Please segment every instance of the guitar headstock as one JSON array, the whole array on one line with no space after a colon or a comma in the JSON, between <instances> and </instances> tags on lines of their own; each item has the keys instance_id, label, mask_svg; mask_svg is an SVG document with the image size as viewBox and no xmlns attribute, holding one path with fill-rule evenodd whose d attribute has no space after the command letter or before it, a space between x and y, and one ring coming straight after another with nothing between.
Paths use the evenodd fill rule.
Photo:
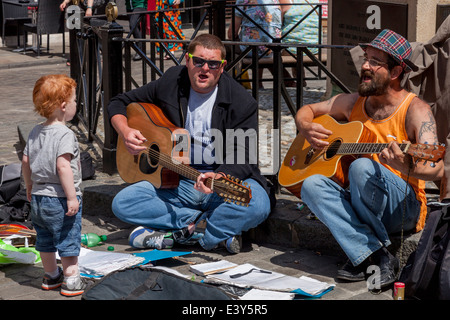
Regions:
<instances>
[{"instance_id":1,"label":"guitar headstock","mask_svg":"<svg viewBox=\"0 0 450 320\"><path fill-rule=\"evenodd\" d=\"M439 162L444 157L445 151L445 145L436 144L430 145L432 144L422 144L413 144L409 145L408 149L406 152L414 158L434 162Z\"/></svg>"},{"instance_id":2,"label":"guitar headstock","mask_svg":"<svg viewBox=\"0 0 450 320\"><path fill-rule=\"evenodd\" d=\"M251 199L252 198L250 186L246 183L241 181L237 178L232 177L228 174L226 178L222 176L214 180L214 191L227 202L231 203L232 202L238 205L247 206Z\"/></svg>"}]
</instances>

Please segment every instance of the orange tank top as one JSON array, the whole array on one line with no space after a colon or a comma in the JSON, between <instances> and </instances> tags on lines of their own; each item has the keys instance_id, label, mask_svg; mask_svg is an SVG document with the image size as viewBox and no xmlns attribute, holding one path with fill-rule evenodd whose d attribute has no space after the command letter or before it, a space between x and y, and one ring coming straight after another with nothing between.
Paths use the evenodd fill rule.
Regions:
<instances>
[{"instance_id":1,"label":"orange tank top","mask_svg":"<svg viewBox=\"0 0 450 320\"><path fill-rule=\"evenodd\" d=\"M359 121L376 134L379 143L388 143L392 141L396 141L400 143L404 140L408 141L409 139L406 132L405 123L406 114L412 100L416 95L410 92L396 109L390 117L380 120L375 120L369 117L365 110L366 97L359 97L352 110L349 121ZM424 226L427 213L425 187L425 182L416 178L410 176L408 181L415 191L417 200L421 203L421 210L419 218L416 225L416 232L420 231ZM406 180L407 176L388 166L384 166L387 168L398 176ZM378 154L373 154L372 157L375 161L380 162Z\"/></svg>"}]
</instances>

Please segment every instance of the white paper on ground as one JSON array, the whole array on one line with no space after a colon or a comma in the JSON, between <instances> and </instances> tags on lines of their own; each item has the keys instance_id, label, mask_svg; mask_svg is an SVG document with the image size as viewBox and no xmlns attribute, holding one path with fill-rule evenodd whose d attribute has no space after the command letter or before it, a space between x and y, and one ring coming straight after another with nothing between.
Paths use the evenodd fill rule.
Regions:
<instances>
[{"instance_id":1,"label":"white paper on ground","mask_svg":"<svg viewBox=\"0 0 450 320\"><path fill-rule=\"evenodd\" d=\"M216 283L224 283L246 288L255 288L263 290L270 290L286 292L296 292L300 294L306 293L307 295L316 296L320 295L324 292L334 287L334 284L330 284L307 277L303 276L299 278L294 277L275 272L271 272L270 274L259 272L257 271L262 269L249 264L242 264L221 274L207 275L205 282ZM256 270L240 277L236 278L229 277L234 274L245 273L252 269L256 269Z\"/></svg>"},{"instance_id":2,"label":"white paper on ground","mask_svg":"<svg viewBox=\"0 0 450 320\"><path fill-rule=\"evenodd\" d=\"M144 258L135 256L131 254L110 252L106 251L96 251L88 249L82 247L79 255L78 262L80 273L90 276L104 276L114 271L120 270L137 265L143 261L144 261Z\"/></svg>"},{"instance_id":3,"label":"white paper on ground","mask_svg":"<svg viewBox=\"0 0 450 320\"><path fill-rule=\"evenodd\" d=\"M251 289L245 294L241 297L240 296L240 300L291 300L295 297L295 293L284 292L267 290L253 289Z\"/></svg>"},{"instance_id":4,"label":"white paper on ground","mask_svg":"<svg viewBox=\"0 0 450 320\"><path fill-rule=\"evenodd\" d=\"M233 268L239 265L236 264L225 260L221 260L219 261L211 262L193 265L190 266L190 270L194 272L195 274L200 275L205 275L222 272Z\"/></svg>"}]
</instances>

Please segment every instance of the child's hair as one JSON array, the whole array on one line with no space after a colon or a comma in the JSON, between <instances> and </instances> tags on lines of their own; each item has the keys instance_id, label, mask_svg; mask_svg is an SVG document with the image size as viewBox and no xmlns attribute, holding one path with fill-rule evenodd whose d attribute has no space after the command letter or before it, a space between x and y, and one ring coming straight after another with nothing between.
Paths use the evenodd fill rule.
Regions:
<instances>
[{"instance_id":1,"label":"child's hair","mask_svg":"<svg viewBox=\"0 0 450 320\"><path fill-rule=\"evenodd\" d=\"M35 107L35 111L45 118L49 118L58 107L60 107L63 102L67 102L70 98L73 92L72 89L76 88L76 81L66 75L60 74L48 75L43 76L36 81L33 91L33 102Z\"/></svg>"}]
</instances>

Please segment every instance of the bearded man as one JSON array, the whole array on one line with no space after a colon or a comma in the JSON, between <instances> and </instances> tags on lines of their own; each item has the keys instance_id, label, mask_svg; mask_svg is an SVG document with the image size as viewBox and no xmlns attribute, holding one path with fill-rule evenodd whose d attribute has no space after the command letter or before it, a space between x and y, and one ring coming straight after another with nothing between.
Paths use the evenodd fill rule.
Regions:
<instances>
[{"instance_id":1,"label":"bearded man","mask_svg":"<svg viewBox=\"0 0 450 320\"><path fill-rule=\"evenodd\" d=\"M370 264L379 266L379 284L382 289L396 281L400 261L386 249L391 243L388 235L405 230L422 230L427 214L424 180L437 180L444 174L442 161L432 165L423 163L413 164L410 157L402 152L398 144L404 142L437 144L436 124L429 105L401 87L401 80L404 74L417 68L409 60L411 53L411 46L405 38L391 30L385 29L369 44L360 45L364 51L364 62L361 68L361 75L358 93L337 95L327 101L304 106L297 113L295 119L297 128L314 149L324 149L329 143L324 140L332 134L330 130L312 120L319 115L328 114L338 121L359 121L376 134L379 143L385 143L389 145L380 153L359 158L352 162L348 170L349 187L345 188L331 179L319 174L308 177L302 184L301 198L310 209L328 228L349 259L337 273L337 278L352 281L361 281L365 279L365 272Z\"/></svg>"}]
</instances>

